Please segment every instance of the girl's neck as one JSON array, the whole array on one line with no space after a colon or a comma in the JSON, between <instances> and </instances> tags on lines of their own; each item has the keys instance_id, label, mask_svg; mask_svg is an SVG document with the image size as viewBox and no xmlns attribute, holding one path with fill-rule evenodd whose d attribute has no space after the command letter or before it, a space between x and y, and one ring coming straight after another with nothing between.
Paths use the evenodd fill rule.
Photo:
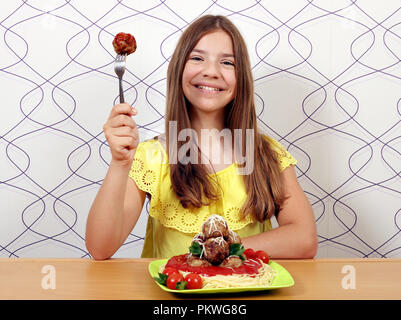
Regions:
<instances>
[{"instance_id":1,"label":"girl's neck","mask_svg":"<svg viewBox=\"0 0 401 320\"><path fill-rule=\"evenodd\" d=\"M190 116L191 122L191 126L196 132L199 139L201 136L201 130L204 129L212 130L213 129L217 130L218 132L222 131L225 127L225 123L224 119L225 117L224 110L220 110L216 112L207 113L203 112L195 111L191 110Z\"/></svg>"},{"instance_id":2,"label":"girl's neck","mask_svg":"<svg viewBox=\"0 0 401 320\"><path fill-rule=\"evenodd\" d=\"M233 162L233 150L231 144L227 147L223 137L226 132L222 133L223 129L225 129L225 109L214 112L207 113L203 112L199 112L199 110L193 111L190 113L191 125L192 129L194 129L197 135L198 142L202 152L203 161L206 161L208 168L210 163L213 165L209 168L210 172L222 170ZM204 137L207 141L202 141Z\"/></svg>"}]
</instances>

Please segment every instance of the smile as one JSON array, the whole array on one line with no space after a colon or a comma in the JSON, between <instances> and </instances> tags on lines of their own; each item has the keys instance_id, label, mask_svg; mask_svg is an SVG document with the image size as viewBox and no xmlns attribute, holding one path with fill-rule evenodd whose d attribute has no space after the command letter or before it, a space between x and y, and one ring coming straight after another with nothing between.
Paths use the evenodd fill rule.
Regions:
<instances>
[{"instance_id":1,"label":"smile","mask_svg":"<svg viewBox=\"0 0 401 320\"><path fill-rule=\"evenodd\" d=\"M195 85L196 88L203 90L212 92L214 91L216 92L223 91L223 89L212 87L201 85Z\"/></svg>"}]
</instances>

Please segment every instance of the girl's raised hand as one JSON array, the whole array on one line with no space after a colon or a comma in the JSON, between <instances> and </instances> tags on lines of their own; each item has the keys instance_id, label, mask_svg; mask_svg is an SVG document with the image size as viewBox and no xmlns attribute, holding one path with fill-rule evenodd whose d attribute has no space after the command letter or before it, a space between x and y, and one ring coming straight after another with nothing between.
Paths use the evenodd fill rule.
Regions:
<instances>
[{"instance_id":1,"label":"girl's raised hand","mask_svg":"<svg viewBox=\"0 0 401 320\"><path fill-rule=\"evenodd\" d=\"M114 105L107 121L103 127L104 133L110 148L112 156L112 161L120 163L124 165L131 165L139 142L138 130L135 122L132 117L137 114L137 110L128 104L126 103Z\"/></svg>"}]
</instances>

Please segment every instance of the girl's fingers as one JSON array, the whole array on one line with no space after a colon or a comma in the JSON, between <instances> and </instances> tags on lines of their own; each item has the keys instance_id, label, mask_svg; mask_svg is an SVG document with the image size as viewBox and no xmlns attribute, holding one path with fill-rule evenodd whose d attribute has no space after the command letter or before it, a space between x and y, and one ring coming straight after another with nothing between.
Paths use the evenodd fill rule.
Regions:
<instances>
[{"instance_id":1,"label":"girl's fingers","mask_svg":"<svg viewBox=\"0 0 401 320\"><path fill-rule=\"evenodd\" d=\"M114 159L119 160L129 160L131 157L131 149L129 148L122 148L122 147L117 150L114 150L112 153Z\"/></svg>"},{"instance_id":2,"label":"girl's fingers","mask_svg":"<svg viewBox=\"0 0 401 320\"><path fill-rule=\"evenodd\" d=\"M132 117L137 114L137 110L128 104L124 103L113 106L108 119L103 128L106 138L108 142L114 159L121 160L129 160L133 155L133 151L138 145L139 138L137 126Z\"/></svg>"},{"instance_id":3,"label":"girl's fingers","mask_svg":"<svg viewBox=\"0 0 401 320\"><path fill-rule=\"evenodd\" d=\"M123 127L119 127L110 129L112 135L120 137L134 137L134 139L137 135L137 130L130 128L132 127L126 126L121 126Z\"/></svg>"},{"instance_id":4,"label":"girl's fingers","mask_svg":"<svg viewBox=\"0 0 401 320\"><path fill-rule=\"evenodd\" d=\"M133 137L119 137L115 136L109 144L111 151L113 159L118 160L126 160L130 159L132 155L132 151L137 148L138 142L137 144L137 140Z\"/></svg>"},{"instance_id":5,"label":"girl's fingers","mask_svg":"<svg viewBox=\"0 0 401 320\"><path fill-rule=\"evenodd\" d=\"M122 103L124 104L118 104L114 106L113 107L109 116L109 119L111 119L121 114L132 116L136 115L138 113L137 110L130 105L126 103Z\"/></svg>"},{"instance_id":6,"label":"girl's fingers","mask_svg":"<svg viewBox=\"0 0 401 320\"><path fill-rule=\"evenodd\" d=\"M127 148L129 149L133 149L135 148L137 143L137 139L133 137L115 137L114 140L114 146L117 152Z\"/></svg>"},{"instance_id":7,"label":"girl's fingers","mask_svg":"<svg viewBox=\"0 0 401 320\"><path fill-rule=\"evenodd\" d=\"M125 126L129 127L133 129L136 127L136 124L134 120L129 116L122 114L120 114L112 118L108 121L110 126L110 127L115 128Z\"/></svg>"}]
</instances>

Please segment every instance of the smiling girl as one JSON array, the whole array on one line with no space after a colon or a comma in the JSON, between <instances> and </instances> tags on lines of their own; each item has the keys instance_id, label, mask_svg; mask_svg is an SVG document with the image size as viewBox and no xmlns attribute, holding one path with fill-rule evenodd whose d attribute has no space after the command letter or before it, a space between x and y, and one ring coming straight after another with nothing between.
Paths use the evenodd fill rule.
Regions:
<instances>
[{"instance_id":1,"label":"smiling girl","mask_svg":"<svg viewBox=\"0 0 401 320\"><path fill-rule=\"evenodd\" d=\"M137 114L137 110L125 103L114 106L104 127L104 132L112 153L112 159L107 174L90 210L87 223L86 245L92 257L99 260L111 257L122 245L136 224L144 205L145 197L150 198L149 214L142 257L168 258L175 255L186 253L194 235L198 233L203 222L214 213L225 217L230 229L240 235L244 247L267 251L272 258L313 258L317 249L317 237L314 215L310 204L298 183L294 168L296 161L278 142L259 131L255 109L252 73L245 43L237 28L226 17L209 15L200 18L191 24L181 36L170 62L167 75L167 92L165 122L166 134L140 143L136 124L132 117ZM184 139L171 132L172 123L178 134L190 129L191 134ZM246 174L238 173L250 160L254 161L251 171ZM183 161L191 150L199 151L195 161ZM270 220L275 215L279 227L272 229ZM224 135L225 141L221 141L221 132L230 133ZM251 141L245 132L252 132ZM235 131L244 133L240 135L234 135ZM209 135L202 135L206 129Z\"/></svg>"}]
</instances>

